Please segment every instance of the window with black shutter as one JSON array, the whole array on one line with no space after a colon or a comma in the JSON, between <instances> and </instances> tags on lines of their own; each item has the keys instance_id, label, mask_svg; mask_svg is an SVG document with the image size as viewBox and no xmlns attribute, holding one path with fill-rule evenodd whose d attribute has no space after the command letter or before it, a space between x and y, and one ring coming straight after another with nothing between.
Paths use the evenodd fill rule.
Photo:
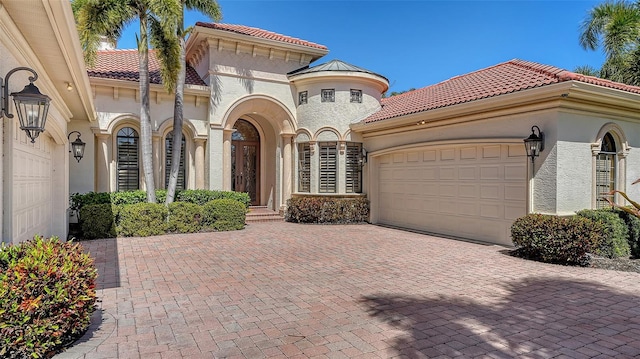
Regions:
<instances>
[{"instance_id":1,"label":"window with black shutter","mask_svg":"<svg viewBox=\"0 0 640 359\"><path fill-rule=\"evenodd\" d=\"M117 191L127 191L139 189L139 137L137 131L130 127L126 127L119 130L117 134Z\"/></svg>"},{"instance_id":2,"label":"window with black shutter","mask_svg":"<svg viewBox=\"0 0 640 359\"><path fill-rule=\"evenodd\" d=\"M171 170L171 164L173 152L173 132L171 131L166 135L165 142L165 188L167 188L169 183L169 179ZM185 137L183 133L181 144L181 151L179 168L176 189L181 190L186 188L185 161Z\"/></svg>"}]
</instances>

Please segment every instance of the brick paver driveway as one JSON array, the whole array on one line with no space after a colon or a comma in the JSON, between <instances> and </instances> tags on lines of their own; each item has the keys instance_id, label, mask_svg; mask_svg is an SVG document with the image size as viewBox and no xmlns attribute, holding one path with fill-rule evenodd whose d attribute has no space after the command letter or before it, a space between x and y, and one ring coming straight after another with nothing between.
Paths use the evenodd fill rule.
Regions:
<instances>
[{"instance_id":1,"label":"brick paver driveway","mask_svg":"<svg viewBox=\"0 0 640 359\"><path fill-rule=\"evenodd\" d=\"M236 232L99 240L82 243L95 257L100 271L99 290L102 323L60 358L264 358L393 358L479 357L484 358L611 357L630 358L640 356L640 274L549 265L522 260L505 255L502 247L474 244L367 225L339 226L298 225L286 223L259 223Z\"/></svg>"}]
</instances>

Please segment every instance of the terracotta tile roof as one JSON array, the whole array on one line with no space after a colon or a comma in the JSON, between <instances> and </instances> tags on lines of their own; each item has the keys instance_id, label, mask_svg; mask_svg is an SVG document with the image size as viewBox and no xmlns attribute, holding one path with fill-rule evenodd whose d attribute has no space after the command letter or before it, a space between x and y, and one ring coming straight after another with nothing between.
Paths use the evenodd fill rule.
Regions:
<instances>
[{"instance_id":1,"label":"terracotta tile roof","mask_svg":"<svg viewBox=\"0 0 640 359\"><path fill-rule=\"evenodd\" d=\"M468 102L481 99L571 80L597 85L634 93L640 93L640 87L631 86L594 77L582 75L555 67L521 60L515 59L510 61L499 64L467 74L451 78L440 83L392 97L382 99L382 109L363 120L364 123L369 123Z\"/></svg>"},{"instance_id":2,"label":"terracotta tile roof","mask_svg":"<svg viewBox=\"0 0 640 359\"><path fill-rule=\"evenodd\" d=\"M139 73L138 54L137 50L126 50L116 49L114 50L108 50L98 51L95 66L92 68L88 68L88 77L113 79L139 82ZM150 82L153 84L162 84L160 69L160 65L154 50L149 50L149 64ZM192 67L187 65L185 84L194 85L206 86L206 84Z\"/></svg>"},{"instance_id":3,"label":"terracotta tile roof","mask_svg":"<svg viewBox=\"0 0 640 359\"><path fill-rule=\"evenodd\" d=\"M197 22L195 26L200 26L218 30L222 30L239 34L265 39L314 48L318 49L327 50L326 46L300 39L272 32L257 28L246 26L229 24L213 23Z\"/></svg>"}]
</instances>

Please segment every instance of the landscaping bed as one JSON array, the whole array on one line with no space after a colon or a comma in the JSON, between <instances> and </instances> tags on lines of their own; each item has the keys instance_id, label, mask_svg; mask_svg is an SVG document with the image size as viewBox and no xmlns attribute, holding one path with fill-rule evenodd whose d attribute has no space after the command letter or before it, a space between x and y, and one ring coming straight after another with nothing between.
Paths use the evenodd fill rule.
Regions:
<instances>
[{"instance_id":1,"label":"landscaping bed","mask_svg":"<svg viewBox=\"0 0 640 359\"><path fill-rule=\"evenodd\" d=\"M595 257L591 256L589 267L594 268L598 268L602 269L611 270L640 273L640 259L620 258L615 258Z\"/></svg>"}]
</instances>

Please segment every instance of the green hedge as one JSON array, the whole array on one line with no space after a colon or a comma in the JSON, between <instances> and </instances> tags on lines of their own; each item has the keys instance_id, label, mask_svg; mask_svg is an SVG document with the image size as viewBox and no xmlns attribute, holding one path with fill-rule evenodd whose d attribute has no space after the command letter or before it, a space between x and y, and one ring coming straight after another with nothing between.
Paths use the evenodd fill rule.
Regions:
<instances>
[{"instance_id":1,"label":"green hedge","mask_svg":"<svg viewBox=\"0 0 640 359\"><path fill-rule=\"evenodd\" d=\"M247 193L240 192L226 191L198 190L185 190L177 193L176 197L176 201L194 203L200 205L204 205L212 200L221 199L229 199L243 204L246 210L248 209L251 203L251 199Z\"/></svg>"},{"instance_id":2,"label":"green hedge","mask_svg":"<svg viewBox=\"0 0 640 359\"><path fill-rule=\"evenodd\" d=\"M300 196L291 198L287 202L287 209L285 213L285 218L287 222L308 223L326 223L337 224L360 223L367 222L369 215L369 202L365 197L345 198L322 196Z\"/></svg>"},{"instance_id":3,"label":"green hedge","mask_svg":"<svg viewBox=\"0 0 640 359\"><path fill-rule=\"evenodd\" d=\"M95 204L107 204L120 205L142 203L146 203L146 192L141 190L133 191L111 192L90 192L82 194L75 193L70 196L70 208L73 210L81 210L83 206ZM187 202L202 205L215 199L232 199L242 203L247 209L250 206L251 200L248 194L244 193L229 191L201 190L182 190L176 192L175 202ZM156 197L157 203L164 203L166 198L166 190L156 190Z\"/></svg>"},{"instance_id":4,"label":"green hedge","mask_svg":"<svg viewBox=\"0 0 640 359\"><path fill-rule=\"evenodd\" d=\"M204 214L203 227L217 231L239 230L244 228L247 210L245 206L241 203L231 199L216 199L205 203L203 213Z\"/></svg>"},{"instance_id":5,"label":"green hedge","mask_svg":"<svg viewBox=\"0 0 640 359\"><path fill-rule=\"evenodd\" d=\"M603 236L604 240L593 252L598 255L609 258L627 257L630 255L629 236L629 229L626 223L617 212L611 209L599 209L597 210L584 210L577 212L577 215L586 218L599 222L602 226Z\"/></svg>"},{"instance_id":6,"label":"green hedge","mask_svg":"<svg viewBox=\"0 0 640 359\"><path fill-rule=\"evenodd\" d=\"M168 209L167 230L173 233L191 233L198 232L202 229L203 215L203 207L194 203L182 202L174 202L169 205Z\"/></svg>"},{"instance_id":7,"label":"green hedge","mask_svg":"<svg viewBox=\"0 0 640 359\"><path fill-rule=\"evenodd\" d=\"M143 237L163 234L167 232L167 221L168 209L163 204L155 203L136 203L134 204L121 206L117 218L117 233L122 236L128 237L130 236Z\"/></svg>"},{"instance_id":8,"label":"green hedge","mask_svg":"<svg viewBox=\"0 0 640 359\"><path fill-rule=\"evenodd\" d=\"M83 206L80 212L82 235L83 239L106 238L112 238L117 236L132 237L130 236L140 237L156 235L167 233L190 233L213 230L217 231L238 230L244 228L247 209L243 203L228 199L217 199L209 202L203 206L186 202L175 202L170 204L168 208L161 204L141 202L129 205L94 204Z\"/></svg>"},{"instance_id":9,"label":"green hedge","mask_svg":"<svg viewBox=\"0 0 640 359\"><path fill-rule=\"evenodd\" d=\"M627 226L629 235L628 240L631 255L636 258L640 259L640 219L633 215L624 211L615 208L616 213L620 216Z\"/></svg>"},{"instance_id":10,"label":"green hedge","mask_svg":"<svg viewBox=\"0 0 640 359\"><path fill-rule=\"evenodd\" d=\"M89 326L91 315L95 309L96 296L95 289L96 269L90 256L84 253L79 245L69 242L62 242L56 237L45 239L36 236L33 240L10 246L0 246L0 358L41 358L50 356L82 335Z\"/></svg>"},{"instance_id":11,"label":"green hedge","mask_svg":"<svg viewBox=\"0 0 640 359\"><path fill-rule=\"evenodd\" d=\"M116 237L116 227L115 220L117 217L118 207L110 204L88 204L90 205L85 205L81 208L79 218L81 218L80 224L83 236L85 239L106 238L111 238Z\"/></svg>"},{"instance_id":12,"label":"green hedge","mask_svg":"<svg viewBox=\"0 0 640 359\"><path fill-rule=\"evenodd\" d=\"M565 218L549 215L531 214L517 219L511 227L511 233L512 239L517 249L516 253L521 256L532 259L551 263L587 265L589 260L588 254L599 248L604 240L604 231L602 223L579 216Z\"/></svg>"}]
</instances>

